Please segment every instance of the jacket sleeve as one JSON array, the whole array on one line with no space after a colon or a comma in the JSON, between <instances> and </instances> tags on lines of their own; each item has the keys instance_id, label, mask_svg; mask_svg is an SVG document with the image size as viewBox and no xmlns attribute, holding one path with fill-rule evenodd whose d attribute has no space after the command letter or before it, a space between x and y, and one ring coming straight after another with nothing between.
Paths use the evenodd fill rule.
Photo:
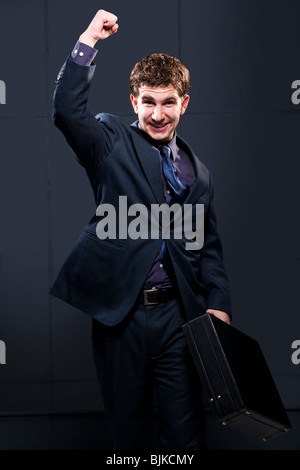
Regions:
<instances>
[{"instance_id":1,"label":"jacket sleeve","mask_svg":"<svg viewBox=\"0 0 300 470\"><path fill-rule=\"evenodd\" d=\"M58 74L54 96L54 102L53 119L55 124L61 131L64 135L68 143L75 153L80 164L87 169L93 169L97 164L105 159L110 152L114 144L116 138L113 129L101 124L88 109L88 96L91 83L96 69L96 65L85 66L75 63L69 56Z\"/></svg>"},{"instance_id":2,"label":"jacket sleeve","mask_svg":"<svg viewBox=\"0 0 300 470\"><path fill-rule=\"evenodd\" d=\"M231 311L231 304L229 283L223 260L223 251L221 241L218 234L216 217L213 205L213 185L210 176L211 192L211 197L204 223L204 243L200 257L200 271L201 281L204 285L207 293L206 304L206 308L221 310L232 316Z\"/></svg>"}]
</instances>

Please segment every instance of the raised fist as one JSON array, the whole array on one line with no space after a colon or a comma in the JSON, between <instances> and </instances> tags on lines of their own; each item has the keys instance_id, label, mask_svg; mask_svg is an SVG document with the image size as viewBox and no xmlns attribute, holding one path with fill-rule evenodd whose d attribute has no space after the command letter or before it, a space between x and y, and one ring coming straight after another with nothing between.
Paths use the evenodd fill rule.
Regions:
<instances>
[{"instance_id":1,"label":"raised fist","mask_svg":"<svg viewBox=\"0 0 300 470\"><path fill-rule=\"evenodd\" d=\"M94 46L98 40L102 40L116 33L119 27L117 23L118 18L113 14L104 10L99 10L94 17L85 32L79 38L80 42L82 42L94 47Z\"/></svg>"}]
</instances>

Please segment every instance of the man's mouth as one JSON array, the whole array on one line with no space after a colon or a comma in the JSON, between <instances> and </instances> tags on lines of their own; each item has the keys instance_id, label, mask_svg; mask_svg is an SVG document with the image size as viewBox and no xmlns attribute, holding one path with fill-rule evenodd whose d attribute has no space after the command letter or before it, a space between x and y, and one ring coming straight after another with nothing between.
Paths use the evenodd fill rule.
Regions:
<instances>
[{"instance_id":1,"label":"man's mouth","mask_svg":"<svg viewBox=\"0 0 300 470\"><path fill-rule=\"evenodd\" d=\"M151 127L153 127L158 130L163 130L165 127L166 129L166 127L168 123L158 124L150 123Z\"/></svg>"}]
</instances>

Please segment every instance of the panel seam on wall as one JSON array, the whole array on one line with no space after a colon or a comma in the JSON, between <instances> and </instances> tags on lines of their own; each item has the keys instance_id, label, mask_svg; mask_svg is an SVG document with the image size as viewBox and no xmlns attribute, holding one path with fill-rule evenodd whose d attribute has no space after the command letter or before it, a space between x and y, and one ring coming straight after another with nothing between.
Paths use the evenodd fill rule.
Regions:
<instances>
[{"instance_id":1,"label":"panel seam on wall","mask_svg":"<svg viewBox=\"0 0 300 470\"><path fill-rule=\"evenodd\" d=\"M181 0L178 0L178 35L178 57L181 61Z\"/></svg>"},{"instance_id":2,"label":"panel seam on wall","mask_svg":"<svg viewBox=\"0 0 300 470\"><path fill-rule=\"evenodd\" d=\"M46 130L46 174L47 196L47 241L48 251L47 255L48 269L48 288L53 276L53 257L52 234L51 200L50 164L50 155L51 151L50 146L50 119L51 121L49 102L49 87L48 83L49 71L49 29L48 0L45 0L45 59L46 81L46 101L47 105ZM52 300L49 293L48 295L48 319L49 341L50 371L49 370L50 392L50 410L53 410L53 346L52 323Z\"/></svg>"}]
</instances>

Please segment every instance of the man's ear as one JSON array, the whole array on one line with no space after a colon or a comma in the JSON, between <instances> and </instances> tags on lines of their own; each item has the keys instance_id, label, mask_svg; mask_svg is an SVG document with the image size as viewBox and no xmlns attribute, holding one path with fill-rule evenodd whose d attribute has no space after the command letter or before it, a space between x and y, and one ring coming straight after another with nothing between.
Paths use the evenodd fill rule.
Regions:
<instances>
[{"instance_id":1,"label":"man's ear","mask_svg":"<svg viewBox=\"0 0 300 470\"><path fill-rule=\"evenodd\" d=\"M132 94L130 94L130 99L135 113L138 114L138 100L136 96L135 98L133 94Z\"/></svg>"},{"instance_id":2,"label":"man's ear","mask_svg":"<svg viewBox=\"0 0 300 470\"><path fill-rule=\"evenodd\" d=\"M182 116L185 112L187 108L190 98L189 94L188 96L187 94L182 101L181 105L181 109L180 113Z\"/></svg>"}]
</instances>

